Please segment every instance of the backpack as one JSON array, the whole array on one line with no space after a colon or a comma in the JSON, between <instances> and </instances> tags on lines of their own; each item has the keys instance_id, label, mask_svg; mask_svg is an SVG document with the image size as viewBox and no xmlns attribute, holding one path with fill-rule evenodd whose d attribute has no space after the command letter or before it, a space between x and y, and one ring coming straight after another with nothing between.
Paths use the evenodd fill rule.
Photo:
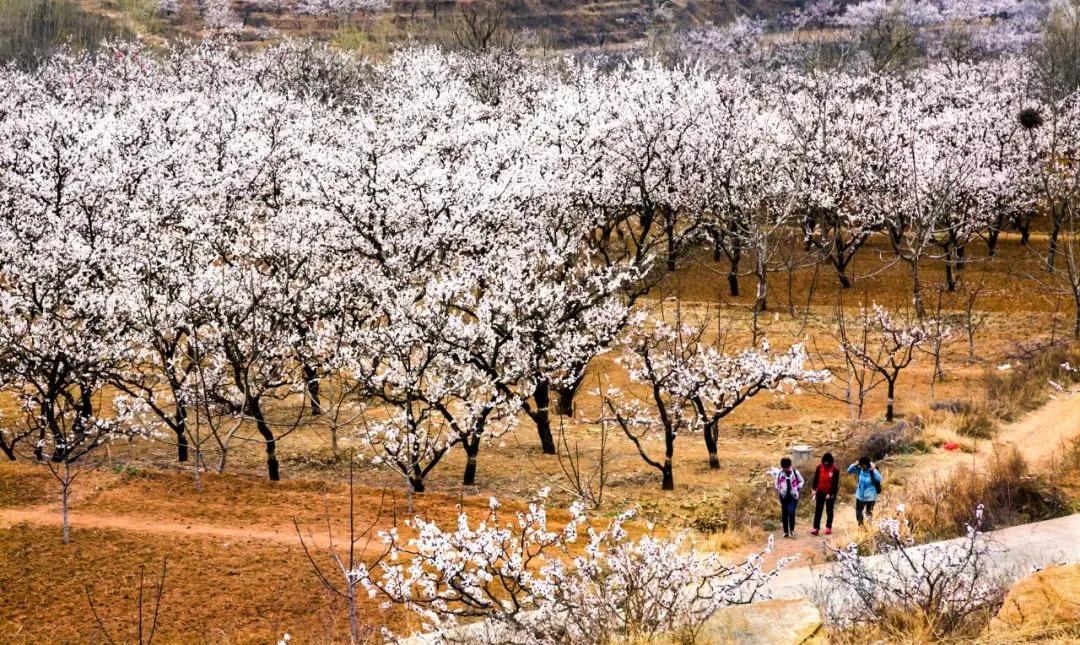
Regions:
<instances>
[{"instance_id":1,"label":"backpack","mask_svg":"<svg viewBox=\"0 0 1080 645\"><path fill-rule=\"evenodd\" d=\"M882 493L882 484L880 472L878 474L879 478L875 479L873 476L873 470L870 471L871 481L877 493L880 494Z\"/></svg>"},{"instance_id":2,"label":"backpack","mask_svg":"<svg viewBox=\"0 0 1080 645\"><path fill-rule=\"evenodd\" d=\"M825 477L829 477L829 488L833 486L834 482L833 480L839 476L839 473L833 465L827 468L822 464L818 464L815 474L815 478L818 483L815 487L815 493L819 487L820 488Z\"/></svg>"}]
</instances>

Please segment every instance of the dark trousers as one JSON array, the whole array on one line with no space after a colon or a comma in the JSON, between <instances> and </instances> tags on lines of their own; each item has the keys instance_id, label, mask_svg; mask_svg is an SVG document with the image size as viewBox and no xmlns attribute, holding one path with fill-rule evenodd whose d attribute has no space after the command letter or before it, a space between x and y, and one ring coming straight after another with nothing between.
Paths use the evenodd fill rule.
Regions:
<instances>
[{"instance_id":1,"label":"dark trousers","mask_svg":"<svg viewBox=\"0 0 1080 645\"><path fill-rule=\"evenodd\" d=\"M823 510L825 511L826 523L826 528L831 529L833 521L834 513L835 497L830 497L827 493L815 492L815 508L813 524L813 528L816 530L820 529L820 524Z\"/></svg>"},{"instance_id":2,"label":"dark trousers","mask_svg":"<svg viewBox=\"0 0 1080 645\"><path fill-rule=\"evenodd\" d=\"M780 499L781 509L781 518L785 536L794 532L795 521L798 499L790 495Z\"/></svg>"},{"instance_id":3,"label":"dark trousers","mask_svg":"<svg viewBox=\"0 0 1080 645\"><path fill-rule=\"evenodd\" d=\"M856 511L856 518L859 525L863 525L864 519L872 519L873 511L875 503L874 501L865 501L856 499L856 503L855 507Z\"/></svg>"}]
</instances>

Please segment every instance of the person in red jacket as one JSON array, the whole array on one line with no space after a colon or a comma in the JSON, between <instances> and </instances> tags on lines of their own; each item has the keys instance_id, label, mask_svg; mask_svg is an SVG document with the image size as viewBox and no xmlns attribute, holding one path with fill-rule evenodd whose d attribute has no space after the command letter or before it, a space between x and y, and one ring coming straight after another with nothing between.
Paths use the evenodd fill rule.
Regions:
<instances>
[{"instance_id":1,"label":"person in red jacket","mask_svg":"<svg viewBox=\"0 0 1080 645\"><path fill-rule=\"evenodd\" d=\"M835 501L839 489L840 471L835 465L832 453L825 453L822 457L821 462L815 470L812 481L812 488L815 498L815 511L811 535L817 536L819 533L823 509L826 516L826 524L825 535L831 535Z\"/></svg>"}]
</instances>

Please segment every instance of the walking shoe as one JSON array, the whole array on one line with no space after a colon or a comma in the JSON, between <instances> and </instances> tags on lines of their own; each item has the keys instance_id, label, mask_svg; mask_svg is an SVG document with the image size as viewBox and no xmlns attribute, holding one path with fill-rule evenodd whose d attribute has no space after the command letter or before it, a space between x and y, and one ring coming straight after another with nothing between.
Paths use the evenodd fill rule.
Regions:
<instances>
[{"instance_id":1,"label":"walking shoe","mask_svg":"<svg viewBox=\"0 0 1080 645\"><path fill-rule=\"evenodd\" d=\"M830 528L826 528L825 531L825 535L831 535L832 533L832 529Z\"/></svg>"},{"instance_id":2,"label":"walking shoe","mask_svg":"<svg viewBox=\"0 0 1080 645\"><path fill-rule=\"evenodd\" d=\"M818 529L814 529L810 531L810 535L813 536L817 536L819 535L819 531Z\"/></svg>"},{"instance_id":3,"label":"walking shoe","mask_svg":"<svg viewBox=\"0 0 1080 645\"><path fill-rule=\"evenodd\" d=\"M796 533L793 531L792 530L789 537L794 538L796 537Z\"/></svg>"}]
</instances>

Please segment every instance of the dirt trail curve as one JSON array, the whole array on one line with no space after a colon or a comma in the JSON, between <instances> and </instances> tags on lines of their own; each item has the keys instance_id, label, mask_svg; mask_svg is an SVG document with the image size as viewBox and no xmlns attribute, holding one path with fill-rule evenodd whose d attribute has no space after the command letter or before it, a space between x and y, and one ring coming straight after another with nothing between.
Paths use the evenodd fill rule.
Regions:
<instances>
[{"instance_id":1,"label":"dirt trail curve","mask_svg":"<svg viewBox=\"0 0 1080 645\"><path fill-rule=\"evenodd\" d=\"M70 516L71 529L100 529L141 532L167 536L203 537L235 542L253 540L299 546L300 541L293 527L274 529L242 528L230 527L193 522L172 522L135 516L96 513L74 510ZM42 505L33 507L0 509L0 530L23 523L43 526L61 527L61 517L59 507L55 505ZM324 534L304 532L304 542L310 547L326 548L330 546L328 537Z\"/></svg>"},{"instance_id":2,"label":"dirt trail curve","mask_svg":"<svg viewBox=\"0 0 1080 645\"><path fill-rule=\"evenodd\" d=\"M906 479L914 481L934 479L945 480L957 468L987 462L999 449L1013 447L1023 456L1032 472L1041 472L1048 468L1054 459L1060 456L1062 449L1069 441L1080 440L1080 391L1059 391L1047 403L1016 421L1003 427L992 440L976 442L976 451L971 454L938 450L931 454L918 457L912 468L905 473Z\"/></svg>"},{"instance_id":3,"label":"dirt trail curve","mask_svg":"<svg viewBox=\"0 0 1080 645\"><path fill-rule=\"evenodd\" d=\"M1016 422L1003 428L993 443L1000 446L1007 445L1015 446L1035 470L1042 467L1058 452L1065 441L1080 437L1080 392L1061 392L1047 404ZM172 536L197 536L227 540L259 540L288 545L299 545L299 540L291 525L268 529L231 527L192 522L172 522L127 515L94 513L90 511L74 510L70 518L72 527L135 531ZM990 442L982 442L976 455L939 452L925 457L914 468L917 477L946 475L958 466L970 464L973 458L983 459L993 454L994 449ZM0 509L0 529L23 523L58 527L61 520L58 507L53 505ZM778 555L801 553L806 557L808 544L799 542L779 544ZM305 534L305 542L318 547L328 547L326 536ZM848 528L841 516L852 512L845 506L837 506L838 527Z\"/></svg>"},{"instance_id":4,"label":"dirt trail curve","mask_svg":"<svg viewBox=\"0 0 1080 645\"><path fill-rule=\"evenodd\" d=\"M989 562L989 575L1012 579L1020 577L1034 568L1043 568L1047 566L1080 562L1080 540L1075 539L1080 529L1080 513L1045 521L1011 527L987 533L997 550ZM799 567L783 570L765 588L769 598L796 598L812 595L822 576L828 575L834 564L821 564L816 566ZM909 552L915 561L920 561L930 545L913 547ZM881 566L882 556L870 556L864 559L869 567ZM963 538L933 544L961 543Z\"/></svg>"},{"instance_id":5,"label":"dirt trail curve","mask_svg":"<svg viewBox=\"0 0 1080 645\"><path fill-rule=\"evenodd\" d=\"M995 444L1015 447L1034 470L1042 467L1059 454L1062 447L1068 441L1080 439L1080 391L1058 392L1055 398L1037 410L1005 428L994 440Z\"/></svg>"}]
</instances>

